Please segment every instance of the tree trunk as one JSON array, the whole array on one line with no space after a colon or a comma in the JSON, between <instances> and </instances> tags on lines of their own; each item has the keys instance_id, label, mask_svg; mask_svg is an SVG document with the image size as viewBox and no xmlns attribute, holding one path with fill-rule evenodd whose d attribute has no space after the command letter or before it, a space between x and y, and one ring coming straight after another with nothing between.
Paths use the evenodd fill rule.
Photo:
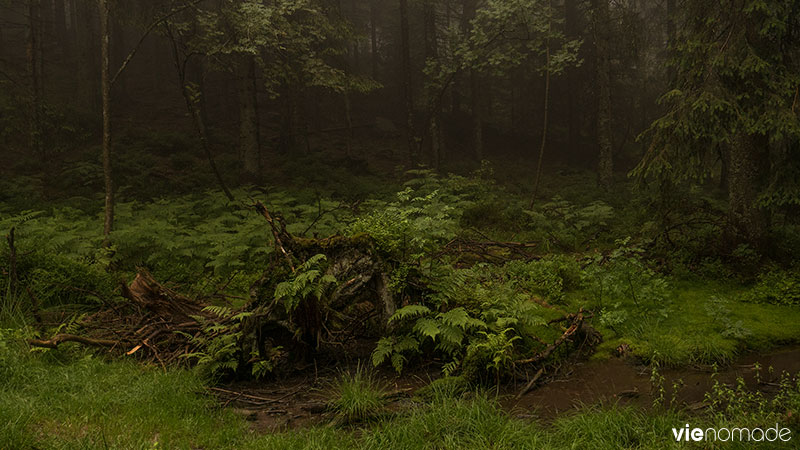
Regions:
<instances>
[{"instance_id":1,"label":"tree trunk","mask_svg":"<svg viewBox=\"0 0 800 450\"><path fill-rule=\"evenodd\" d=\"M529 209L533 209L538 192L542 169L543 157L546 146L548 129L549 107L550 81L551 76L550 65L551 61L550 46L549 39L546 42L546 57L545 80L543 118L542 135L538 159L534 188L529 207ZM551 22L548 22L548 35L550 32Z\"/></svg>"},{"instance_id":2,"label":"tree trunk","mask_svg":"<svg viewBox=\"0 0 800 450\"><path fill-rule=\"evenodd\" d=\"M127 48L125 31L122 25L123 18L123 14L117 14L111 26L112 40L114 44L111 58L114 62L114 67L119 67L123 65L127 55ZM120 73L113 82L112 88L118 104L122 105L126 104L130 101L127 77L124 73Z\"/></svg>"},{"instance_id":3,"label":"tree trunk","mask_svg":"<svg viewBox=\"0 0 800 450\"><path fill-rule=\"evenodd\" d=\"M483 120L481 108L481 92L479 75L475 69L470 69L469 77L470 105L473 151L475 156L478 160L482 160L484 156L483 145ZM468 36L472 29L471 20L475 18L477 9L477 0L465 0L463 6L461 29L465 36Z\"/></svg>"},{"instance_id":4,"label":"tree trunk","mask_svg":"<svg viewBox=\"0 0 800 450\"><path fill-rule=\"evenodd\" d=\"M443 139L441 126L443 113L442 108L441 94L436 88L428 91L428 115L429 119L428 130L428 144L425 146L428 154L428 160L431 166L438 170L442 162L443 150ZM434 59L438 58L438 45L436 15L436 3L432 0L425 0L424 7L424 28L425 54L427 59Z\"/></svg>"},{"instance_id":5,"label":"tree trunk","mask_svg":"<svg viewBox=\"0 0 800 450\"><path fill-rule=\"evenodd\" d=\"M580 125L576 119L577 115L575 113L576 107L576 103L575 99L576 95L574 87L579 84L577 73L578 67L567 67L565 71L567 109L568 147L568 151L572 154L577 151L578 143L578 135L580 131ZM565 34L568 39L577 38L580 34L578 19L579 14L577 9L576 0L565 0Z\"/></svg>"},{"instance_id":6,"label":"tree trunk","mask_svg":"<svg viewBox=\"0 0 800 450\"><path fill-rule=\"evenodd\" d=\"M43 130L42 121L43 117L42 100L42 25L41 4L40 0L29 0L28 16L29 22L27 47L26 51L28 72L30 83L29 131L30 149L45 162L46 158L45 149L43 142Z\"/></svg>"},{"instance_id":7,"label":"tree trunk","mask_svg":"<svg viewBox=\"0 0 800 450\"><path fill-rule=\"evenodd\" d=\"M412 89L411 74L410 43L408 9L408 0L399 0L401 33L402 92L406 116L406 121L408 148L408 157L411 167L416 166L417 162L417 146L413 110L414 106Z\"/></svg>"},{"instance_id":8,"label":"tree trunk","mask_svg":"<svg viewBox=\"0 0 800 450\"><path fill-rule=\"evenodd\" d=\"M210 145L207 123L203 118L203 113L202 108L198 106L198 102L202 102L205 93L193 91L186 79L186 60L182 61L178 49L178 45L171 29L167 24L166 29L169 37L173 55L173 59L178 77L182 95L196 132L211 169L219 185L223 192L230 201L234 201L235 198L226 185L216 165Z\"/></svg>"},{"instance_id":9,"label":"tree trunk","mask_svg":"<svg viewBox=\"0 0 800 450\"><path fill-rule=\"evenodd\" d=\"M66 19L66 0L55 0L54 22L55 36L56 40L58 41L61 48L62 55L62 62L68 61L71 56L71 39L67 32Z\"/></svg>"},{"instance_id":10,"label":"tree trunk","mask_svg":"<svg viewBox=\"0 0 800 450\"><path fill-rule=\"evenodd\" d=\"M110 100L111 86L109 68L109 6L107 0L98 0L99 9L100 25L101 71L100 70L101 92L102 122L102 156L104 175L105 194L104 239L106 246L110 243L110 233L113 227L114 213L114 202L112 178L111 145L111 123Z\"/></svg>"},{"instance_id":11,"label":"tree trunk","mask_svg":"<svg viewBox=\"0 0 800 450\"><path fill-rule=\"evenodd\" d=\"M596 53L596 82L597 108L597 139L599 151L598 156L598 185L605 190L609 190L613 180L613 161L611 135L611 111L610 88L609 35L609 7L608 0L593 0L594 12L593 16Z\"/></svg>"},{"instance_id":12,"label":"tree trunk","mask_svg":"<svg viewBox=\"0 0 800 450\"><path fill-rule=\"evenodd\" d=\"M295 97L294 88L289 81L283 82L280 96L282 109L278 149L284 153L290 153L294 151L296 147L295 128L295 119L297 115L294 97Z\"/></svg>"},{"instance_id":13,"label":"tree trunk","mask_svg":"<svg viewBox=\"0 0 800 450\"><path fill-rule=\"evenodd\" d=\"M470 91L472 122L472 130L473 150L476 158L481 161L484 157L483 140L482 130L483 132L483 124L481 106L481 96L479 78L476 69L470 69Z\"/></svg>"},{"instance_id":14,"label":"tree trunk","mask_svg":"<svg viewBox=\"0 0 800 450\"><path fill-rule=\"evenodd\" d=\"M727 145L720 145L718 150L720 161L720 171L719 186L721 190L727 192L729 189L730 156L730 152Z\"/></svg>"},{"instance_id":15,"label":"tree trunk","mask_svg":"<svg viewBox=\"0 0 800 450\"><path fill-rule=\"evenodd\" d=\"M667 4L666 12L667 16L667 32L669 52L670 56L672 55L676 37L675 15L677 14L676 7L676 0L667 0L666 4ZM676 75L676 67L670 64L667 68L667 81L669 86L672 86Z\"/></svg>"},{"instance_id":16,"label":"tree trunk","mask_svg":"<svg viewBox=\"0 0 800 450\"><path fill-rule=\"evenodd\" d=\"M728 190L730 211L729 218L731 227L730 231L735 242L743 241L757 248L761 247L767 226L767 217L765 211L757 206L757 200L762 190L769 171L769 144L768 137L764 135L742 135L730 146L730 157Z\"/></svg>"},{"instance_id":17,"label":"tree trunk","mask_svg":"<svg viewBox=\"0 0 800 450\"><path fill-rule=\"evenodd\" d=\"M255 58L247 55L243 60L241 66L239 98L240 102L240 152L243 171L248 178L259 176L261 167L260 140L258 117L257 92L255 64Z\"/></svg>"},{"instance_id":18,"label":"tree trunk","mask_svg":"<svg viewBox=\"0 0 800 450\"><path fill-rule=\"evenodd\" d=\"M77 78L76 83L80 94L76 103L87 105L91 112L95 112L101 109L102 99L102 89L97 89L100 84L98 76L100 72L91 68L103 65L97 57L100 53L97 44L102 42L102 37L98 37L98 31L95 25L95 15L90 1L74 1L77 16L75 29L77 44L76 48L80 48L79 57L77 61Z\"/></svg>"},{"instance_id":19,"label":"tree trunk","mask_svg":"<svg viewBox=\"0 0 800 450\"><path fill-rule=\"evenodd\" d=\"M370 0L370 33L371 55L371 70L373 79L377 80L378 76L378 61L379 57L377 45L377 23L378 15L377 0Z\"/></svg>"}]
</instances>

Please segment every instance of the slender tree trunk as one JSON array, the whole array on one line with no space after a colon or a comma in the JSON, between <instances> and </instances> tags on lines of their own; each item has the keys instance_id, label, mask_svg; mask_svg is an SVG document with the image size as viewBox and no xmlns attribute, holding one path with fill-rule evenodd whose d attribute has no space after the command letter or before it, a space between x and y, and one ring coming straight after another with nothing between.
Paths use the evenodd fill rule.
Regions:
<instances>
[{"instance_id":1,"label":"slender tree trunk","mask_svg":"<svg viewBox=\"0 0 800 450\"><path fill-rule=\"evenodd\" d=\"M551 72L550 67L551 59L549 38L546 42L546 57L545 78L544 99L543 116L542 135L538 159L534 188L529 207L529 209L533 209L538 192L542 170L543 158L546 146L548 129L549 107L550 84ZM548 21L548 34L549 34L552 23Z\"/></svg>"},{"instance_id":2,"label":"slender tree trunk","mask_svg":"<svg viewBox=\"0 0 800 450\"><path fill-rule=\"evenodd\" d=\"M127 48L125 32L122 21L123 21L122 14L117 14L117 16L112 22L111 31L114 44L112 54L112 59L114 62L114 67L120 67L124 62L127 56ZM117 100L117 104L125 104L130 101L127 76L122 72L114 81L112 88L114 95Z\"/></svg>"},{"instance_id":3,"label":"slender tree trunk","mask_svg":"<svg viewBox=\"0 0 800 450\"><path fill-rule=\"evenodd\" d=\"M54 21L55 36L60 46L62 54L62 62L69 60L71 53L71 40L67 32L66 19L66 6L65 4L67 0L55 0Z\"/></svg>"},{"instance_id":4,"label":"slender tree trunk","mask_svg":"<svg viewBox=\"0 0 800 450\"><path fill-rule=\"evenodd\" d=\"M377 25L378 15L377 0L370 0L370 33L371 55L371 71L373 79L377 80L378 76L378 62L379 58L377 40Z\"/></svg>"},{"instance_id":5,"label":"slender tree trunk","mask_svg":"<svg viewBox=\"0 0 800 450\"><path fill-rule=\"evenodd\" d=\"M484 157L483 136L483 120L481 108L481 93L478 72L474 69L470 69L470 91L472 122L472 134L473 150L476 158L481 161Z\"/></svg>"},{"instance_id":6,"label":"slender tree trunk","mask_svg":"<svg viewBox=\"0 0 800 450\"><path fill-rule=\"evenodd\" d=\"M470 103L473 152L478 160L482 160L484 156L483 141L483 123L480 78L476 69L472 68L469 74ZM472 30L471 20L475 18L477 10L477 0L465 0L463 5L462 26L463 33L467 36Z\"/></svg>"},{"instance_id":7,"label":"slender tree trunk","mask_svg":"<svg viewBox=\"0 0 800 450\"><path fill-rule=\"evenodd\" d=\"M727 193L729 189L730 156L730 152L727 145L721 145L719 149L718 149L721 167L720 168L719 188Z\"/></svg>"},{"instance_id":8,"label":"slender tree trunk","mask_svg":"<svg viewBox=\"0 0 800 450\"><path fill-rule=\"evenodd\" d=\"M29 0L28 16L29 22L27 47L26 51L28 73L30 81L29 136L30 148L44 163L46 159L45 148L43 144L43 128L42 121L43 117L42 100L42 25L41 4L40 0Z\"/></svg>"},{"instance_id":9,"label":"slender tree trunk","mask_svg":"<svg viewBox=\"0 0 800 450\"><path fill-rule=\"evenodd\" d=\"M676 38L675 16L677 13L675 0L667 0L667 6L666 10L667 16L667 31L669 51L672 54ZM671 86L676 75L676 67L673 65L669 65L667 69L668 82Z\"/></svg>"},{"instance_id":10,"label":"slender tree trunk","mask_svg":"<svg viewBox=\"0 0 800 450\"><path fill-rule=\"evenodd\" d=\"M729 216L734 243L743 241L757 248L761 247L767 226L767 216L764 210L757 205L757 200L762 190L769 171L769 141L766 135L741 135L730 147L730 158L728 187L730 211Z\"/></svg>"},{"instance_id":11,"label":"slender tree trunk","mask_svg":"<svg viewBox=\"0 0 800 450\"><path fill-rule=\"evenodd\" d=\"M605 190L610 190L613 179L613 160L611 136L611 111L610 88L609 35L609 7L608 0L593 0L594 6L594 12L593 16L597 62L596 67L597 123L597 140L599 149L598 160L598 185Z\"/></svg>"},{"instance_id":12,"label":"slender tree trunk","mask_svg":"<svg viewBox=\"0 0 800 450\"><path fill-rule=\"evenodd\" d=\"M567 108L568 150L571 154L577 150L578 144L578 136L580 127L576 119L577 115L575 114L576 106L576 95L574 87L579 84L577 77L577 67L568 67L565 71ZM565 0L565 34L568 39L579 37L580 31L578 23L578 13L576 0Z\"/></svg>"},{"instance_id":13,"label":"slender tree trunk","mask_svg":"<svg viewBox=\"0 0 800 450\"><path fill-rule=\"evenodd\" d=\"M351 94L349 89L345 88L343 93L344 113L346 133L346 156L349 158L353 156L353 146L354 134L352 116L352 111Z\"/></svg>"},{"instance_id":14,"label":"slender tree trunk","mask_svg":"<svg viewBox=\"0 0 800 450\"><path fill-rule=\"evenodd\" d=\"M235 197L227 187L217 167L210 147L208 127L204 120L203 122L201 108L193 101L193 94L188 84L183 82L181 86L184 99L189 113L192 118L194 126L202 147L217 181L223 192L230 201L234 201Z\"/></svg>"},{"instance_id":15,"label":"slender tree trunk","mask_svg":"<svg viewBox=\"0 0 800 450\"><path fill-rule=\"evenodd\" d=\"M297 131L298 117L302 114L297 110L302 106L302 102L298 102L297 98L302 97L300 92L288 81L282 84L280 97L282 110L281 119L279 142L278 146L281 152L288 153L294 152L297 148L297 138L296 140ZM306 131L301 128L301 133L306 134Z\"/></svg>"},{"instance_id":16,"label":"slender tree trunk","mask_svg":"<svg viewBox=\"0 0 800 450\"><path fill-rule=\"evenodd\" d=\"M303 86L298 92L297 97L299 101L296 108L296 119L295 123L300 123L299 131L303 139L304 150L307 155L311 152L310 137L310 116L308 110L308 86ZM315 106L319 104L319 102L315 102Z\"/></svg>"},{"instance_id":17,"label":"slender tree trunk","mask_svg":"<svg viewBox=\"0 0 800 450\"><path fill-rule=\"evenodd\" d=\"M101 84L102 130L102 156L104 176L105 194L104 239L106 245L110 243L110 234L113 228L114 212L114 201L112 177L111 144L111 116L110 105L111 83L109 69L109 6L107 0L98 0L100 23L100 34L101 64L100 78Z\"/></svg>"},{"instance_id":18,"label":"slender tree trunk","mask_svg":"<svg viewBox=\"0 0 800 450\"><path fill-rule=\"evenodd\" d=\"M240 80L240 152L243 170L247 177L251 178L260 175L260 136L257 109L257 93L255 65L255 58L251 56L242 57Z\"/></svg>"},{"instance_id":19,"label":"slender tree trunk","mask_svg":"<svg viewBox=\"0 0 800 450\"><path fill-rule=\"evenodd\" d=\"M428 161L435 169L439 169L442 161L443 149L443 139L441 126L443 114L441 96L437 89L432 89L427 93L428 113L429 120L428 129L428 143L426 147L428 155ZM434 0L425 0L424 7L424 28L425 54L427 59L434 59L438 58L438 45L436 15L436 4Z\"/></svg>"},{"instance_id":20,"label":"slender tree trunk","mask_svg":"<svg viewBox=\"0 0 800 450\"><path fill-rule=\"evenodd\" d=\"M97 89L100 85L99 72L90 68L102 66L102 61L96 57L100 54L97 44L102 41L102 37L98 37L98 31L96 25L94 12L92 6L94 2L86 1L75 1L77 17L75 31L80 52L76 52L79 56L76 62L78 91L80 92L78 104L88 105L91 112L95 112L101 109L102 99L101 99L102 89Z\"/></svg>"},{"instance_id":21,"label":"slender tree trunk","mask_svg":"<svg viewBox=\"0 0 800 450\"><path fill-rule=\"evenodd\" d=\"M193 92L186 79L186 60L182 61L178 49L177 43L170 27L166 26L167 33L169 37L173 55L173 59L178 77L182 95L196 132L211 169L219 185L223 192L230 201L234 201L235 198L225 183L218 169L214 159L209 140L209 132L206 121L203 120L203 113L202 108L198 106L197 102L203 100L197 100L203 98L205 92Z\"/></svg>"},{"instance_id":22,"label":"slender tree trunk","mask_svg":"<svg viewBox=\"0 0 800 450\"><path fill-rule=\"evenodd\" d=\"M414 114L413 110L414 106L411 77L410 41L408 4L408 0L399 0L401 29L401 51L402 73L402 86L404 103L407 123L408 159L411 166L416 166L417 162L417 139L414 124Z\"/></svg>"}]
</instances>

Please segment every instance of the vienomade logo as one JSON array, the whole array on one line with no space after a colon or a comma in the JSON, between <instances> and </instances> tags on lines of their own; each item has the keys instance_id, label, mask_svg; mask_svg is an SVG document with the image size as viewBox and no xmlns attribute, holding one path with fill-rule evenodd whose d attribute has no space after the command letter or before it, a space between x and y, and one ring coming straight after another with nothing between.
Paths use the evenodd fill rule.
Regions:
<instances>
[{"instance_id":1,"label":"vienomade logo","mask_svg":"<svg viewBox=\"0 0 800 450\"><path fill-rule=\"evenodd\" d=\"M697 442L704 441L739 442L774 442L779 440L783 442L787 442L791 440L791 430L787 428L781 428L777 424L773 427L764 429L760 428L732 427L734 428L690 428L689 423L682 428L672 428L672 432L676 441L693 441Z\"/></svg>"}]
</instances>

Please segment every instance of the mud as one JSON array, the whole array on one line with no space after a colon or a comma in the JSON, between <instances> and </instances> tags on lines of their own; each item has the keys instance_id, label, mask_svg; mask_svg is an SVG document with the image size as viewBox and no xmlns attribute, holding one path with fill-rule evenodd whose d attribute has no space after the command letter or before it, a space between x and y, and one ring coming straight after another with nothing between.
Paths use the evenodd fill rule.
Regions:
<instances>
[{"instance_id":1,"label":"mud","mask_svg":"<svg viewBox=\"0 0 800 450\"><path fill-rule=\"evenodd\" d=\"M328 410L327 405L336 380L347 367L342 367L318 372L311 368L312 375L268 382L256 382L238 383L209 389L209 394L214 395L223 407L231 408L234 412L246 418L255 432L265 433L312 426L331 422L334 418L334 414ZM389 370L379 370L374 373L380 386L386 393L386 413L389 414L407 409L411 403L411 398L416 390L428 384L440 374L438 367L428 367L399 375ZM350 369L355 370L354 364Z\"/></svg>"},{"instance_id":2,"label":"mud","mask_svg":"<svg viewBox=\"0 0 800 450\"><path fill-rule=\"evenodd\" d=\"M499 392L500 404L514 417L550 422L559 416L590 405L603 404L631 405L649 409L658 393L651 380L652 369L618 358L602 361L575 362L543 382L541 386L518 398L522 385L504 385ZM334 369L318 372L311 367L309 375L268 382L250 382L210 388L209 393L215 396L223 407L227 407L249 420L254 431L265 433L312 426L331 422L335 416L326 408L333 384L344 368ZM732 364L715 370L711 365L662 370L665 403L669 405L676 385L675 406L699 411L705 407L704 398L715 382L732 384L740 377L744 379L748 387L773 393L783 371L792 374L800 373L800 346L744 355ZM400 375L388 370L377 371L376 376L387 393L387 413L403 411L413 405L411 399L415 391L439 376L439 370L433 366ZM760 364L760 379L756 376Z\"/></svg>"},{"instance_id":3,"label":"mud","mask_svg":"<svg viewBox=\"0 0 800 450\"><path fill-rule=\"evenodd\" d=\"M500 402L511 413L520 417L531 417L548 421L566 412L576 410L588 405L606 404L634 405L646 408L652 407L654 398L659 395L651 380L652 371L649 367L630 364L620 358L604 361L593 361L574 364L548 383L532 391L518 399L510 388L506 388L506 398ZM744 379L748 387L768 392L775 390L775 385L784 371L793 374L800 372L800 347L791 347L763 353L755 353L744 355L732 364L715 370L712 366L698 366L676 369L664 369L658 372L664 377L663 387L665 404L669 405L675 391L676 406L696 410L703 409L705 395L717 380L721 383L733 384L739 377ZM760 365L760 384L756 377L757 365Z\"/></svg>"}]
</instances>

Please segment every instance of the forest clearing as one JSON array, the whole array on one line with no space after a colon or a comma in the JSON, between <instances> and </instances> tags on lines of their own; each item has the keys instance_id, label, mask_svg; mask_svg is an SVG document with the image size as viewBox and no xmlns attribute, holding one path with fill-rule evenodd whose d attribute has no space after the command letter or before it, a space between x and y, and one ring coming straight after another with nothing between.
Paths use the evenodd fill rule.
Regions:
<instances>
[{"instance_id":1,"label":"forest clearing","mask_svg":"<svg viewBox=\"0 0 800 450\"><path fill-rule=\"evenodd\" d=\"M800 430L800 111L800 6L793 1L373 0L148 0L128 4L111 0L0 0L0 375L0 449L246 449L250 448L557 449L797 448Z\"/></svg>"}]
</instances>

